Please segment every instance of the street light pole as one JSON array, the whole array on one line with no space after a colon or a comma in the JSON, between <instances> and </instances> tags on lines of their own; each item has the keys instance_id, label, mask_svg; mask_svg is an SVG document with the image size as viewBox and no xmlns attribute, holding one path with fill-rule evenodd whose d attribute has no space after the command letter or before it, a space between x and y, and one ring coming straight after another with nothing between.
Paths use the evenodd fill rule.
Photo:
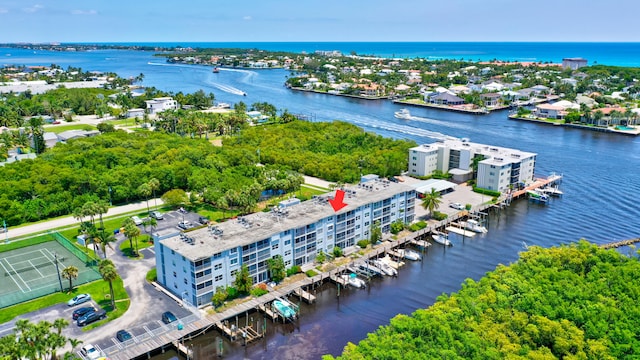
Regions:
<instances>
[{"instance_id":1,"label":"street light pole","mask_svg":"<svg viewBox=\"0 0 640 360\"><path fill-rule=\"evenodd\" d=\"M57 273L61 291L62 293L63 291L62 283L61 278L58 263L57 257L57 253L54 252L54 257L56 269L56 273Z\"/></svg>"}]
</instances>

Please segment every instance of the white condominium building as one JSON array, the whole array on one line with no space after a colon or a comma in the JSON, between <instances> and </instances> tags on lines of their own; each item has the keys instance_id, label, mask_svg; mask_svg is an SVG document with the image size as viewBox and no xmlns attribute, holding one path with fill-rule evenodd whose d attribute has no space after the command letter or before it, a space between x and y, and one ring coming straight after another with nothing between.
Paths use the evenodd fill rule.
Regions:
<instances>
[{"instance_id":1,"label":"white condominium building","mask_svg":"<svg viewBox=\"0 0 640 360\"><path fill-rule=\"evenodd\" d=\"M428 176L437 171L451 174L454 181L461 182L476 178L477 187L501 192L507 190L510 186L533 181L534 177L536 154L513 149L474 143L468 141L464 139L447 139L430 144L420 145L409 150L409 175ZM478 164L474 170L474 163Z\"/></svg>"},{"instance_id":2,"label":"white condominium building","mask_svg":"<svg viewBox=\"0 0 640 360\"><path fill-rule=\"evenodd\" d=\"M177 101L170 97L160 97L145 101L148 113L152 115L163 111L172 109L174 110L178 108L178 104Z\"/></svg>"},{"instance_id":3,"label":"white condominium building","mask_svg":"<svg viewBox=\"0 0 640 360\"><path fill-rule=\"evenodd\" d=\"M335 191L304 202L295 198L284 201L270 212L256 213L230 220L214 226L210 226L183 233L157 242L155 250L158 282L177 296L197 306L209 305L217 287L233 285L236 272L246 264L255 283L269 281L267 261L277 255L281 255L287 267L312 263L320 251L331 253L336 245L343 249L355 246L359 240L368 239L372 225L378 221L383 232L389 232L391 223L398 220L409 224L414 218L415 191L409 186L380 179L374 179L345 189L345 207L336 212L328 202L329 198L334 196Z\"/></svg>"}]
</instances>

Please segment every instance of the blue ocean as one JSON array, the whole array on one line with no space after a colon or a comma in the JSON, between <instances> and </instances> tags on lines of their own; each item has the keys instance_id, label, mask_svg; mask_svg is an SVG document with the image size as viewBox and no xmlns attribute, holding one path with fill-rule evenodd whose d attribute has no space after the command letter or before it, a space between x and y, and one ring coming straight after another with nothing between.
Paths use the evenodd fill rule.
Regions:
<instances>
[{"instance_id":1,"label":"blue ocean","mask_svg":"<svg viewBox=\"0 0 640 360\"><path fill-rule=\"evenodd\" d=\"M589 65L600 64L622 66L640 66L640 42L628 43L564 42L195 42L169 43L134 43L138 45L144 45L162 47L173 46L203 48L253 48L273 51L306 52L310 53L319 50L339 50L344 54L373 55L383 57L442 59L459 59L475 61L486 61L495 59L515 61L553 62L558 64L564 57L581 57L587 59Z\"/></svg>"}]
</instances>

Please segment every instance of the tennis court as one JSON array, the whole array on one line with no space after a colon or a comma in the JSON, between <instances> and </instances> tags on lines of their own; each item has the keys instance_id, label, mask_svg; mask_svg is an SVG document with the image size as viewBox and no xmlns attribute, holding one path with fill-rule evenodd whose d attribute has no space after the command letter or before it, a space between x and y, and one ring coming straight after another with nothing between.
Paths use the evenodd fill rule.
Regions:
<instances>
[{"instance_id":1,"label":"tennis court","mask_svg":"<svg viewBox=\"0 0 640 360\"><path fill-rule=\"evenodd\" d=\"M59 234L53 235L47 235L53 239L47 242L5 252L0 253L0 277L2 284L0 288L0 308L16 304L55 292L60 291L60 284L56 267L56 257L60 273L66 266L75 266L78 270L78 277L72 280L75 286L102 278L93 266L96 262L77 249L66 249L74 246L70 243L64 244L60 242L69 240L58 238ZM61 276L63 289L68 290L69 281ZM82 255L83 259L75 255L76 251Z\"/></svg>"}]
</instances>

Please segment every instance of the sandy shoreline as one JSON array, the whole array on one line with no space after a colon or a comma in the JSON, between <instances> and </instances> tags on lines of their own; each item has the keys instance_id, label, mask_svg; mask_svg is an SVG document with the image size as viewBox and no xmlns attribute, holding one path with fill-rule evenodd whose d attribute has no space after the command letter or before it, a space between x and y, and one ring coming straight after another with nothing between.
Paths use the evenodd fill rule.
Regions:
<instances>
[{"instance_id":1,"label":"sandy shoreline","mask_svg":"<svg viewBox=\"0 0 640 360\"><path fill-rule=\"evenodd\" d=\"M20 93L29 90L33 94L41 94L60 87L71 88L100 88L108 82L105 80L98 80L96 81L88 81L66 82L48 84L43 81L25 81L12 83L10 82L0 83L0 93L10 93L8 92Z\"/></svg>"}]
</instances>

